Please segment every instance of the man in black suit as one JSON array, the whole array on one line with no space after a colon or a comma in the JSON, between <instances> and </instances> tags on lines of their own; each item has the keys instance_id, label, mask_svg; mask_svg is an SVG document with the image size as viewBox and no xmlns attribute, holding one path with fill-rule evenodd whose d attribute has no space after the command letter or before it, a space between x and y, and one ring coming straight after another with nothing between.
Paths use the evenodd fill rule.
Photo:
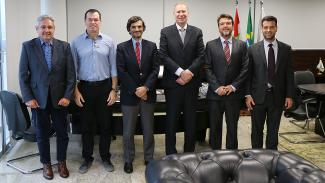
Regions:
<instances>
[{"instance_id":1,"label":"man in black suit","mask_svg":"<svg viewBox=\"0 0 325 183\"><path fill-rule=\"evenodd\" d=\"M243 83L247 76L248 64L247 46L245 42L232 38L233 23L233 19L230 15L222 14L217 18L220 37L208 42L206 48L205 60L206 62L205 66L206 74L209 85L207 96L209 107L210 133L210 144L213 150L221 149L222 139L223 113L225 113L227 127L226 146L227 149L238 149L237 128L240 111L241 99L243 99Z\"/></svg>"},{"instance_id":2,"label":"man in black suit","mask_svg":"<svg viewBox=\"0 0 325 183\"><path fill-rule=\"evenodd\" d=\"M140 115L143 133L144 155L145 165L153 159L154 147L153 125L154 113L154 105L156 101L156 90L155 86L157 78L158 78L159 64L157 48L155 43L142 39L142 35L146 27L144 22L141 17L133 16L129 18L127 25L127 30L132 37L131 39L125 42L121 43L117 46L117 69L121 84L121 93L120 98L123 117L123 137L124 159L125 163L123 168L126 173L133 173L133 167L132 163L135 155L135 151L134 136L137 118L140 112Z\"/></svg>"},{"instance_id":3,"label":"man in black suit","mask_svg":"<svg viewBox=\"0 0 325 183\"><path fill-rule=\"evenodd\" d=\"M67 107L72 99L75 83L75 70L69 44L66 42L58 40L53 37L55 28L54 19L47 15L41 15L37 20L36 30L39 37L23 43L19 69L19 81L23 100L27 106L31 108L36 118L36 131L38 146L40 154L40 160L43 165L43 176L47 179L53 179L53 173L51 165L49 136L51 125L51 121L56 132L57 140L57 159L59 163L58 170L60 176L65 178L69 176L69 172L66 166L66 153L69 140L67 130Z\"/></svg>"},{"instance_id":4,"label":"man in black suit","mask_svg":"<svg viewBox=\"0 0 325 183\"><path fill-rule=\"evenodd\" d=\"M262 32L265 39L253 45L248 49L249 61L249 72L246 88L246 104L248 108L252 113L251 119L252 121L252 131L251 136L252 148L263 148L263 131L266 118L267 127L266 146L267 149L277 149L278 141L278 132L282 113L284 108L288 109L292 107L292 100L294 93L294 84L292 62L292 52L290 46L277 40L275 37L277 30L277 19L273 16L266 16L261 20Z\"/></svg>"},{"instance_id":5,"label":"man in black suit","mask_svg":"<svg viewBox=\"0 0 325 183\"><path fill-rule=\"evenodd\" d=\"M162 29L161 31L159 55L164 66L163 81L167 107L166 132L165 140L166 150L166 154L178 153L175 146L176 142L176 129L181 112L183 112L185 133L184 144L184 152L193 152L195 148L195 130L196 126L195 121L198 95L198 91L200 83L199 71L203 63L204 47L202 32L199 28L187 24L188 16L188 9L186 5L180 3L175 5L174 12L176 23Z\"/></svg>"}]
</instances>

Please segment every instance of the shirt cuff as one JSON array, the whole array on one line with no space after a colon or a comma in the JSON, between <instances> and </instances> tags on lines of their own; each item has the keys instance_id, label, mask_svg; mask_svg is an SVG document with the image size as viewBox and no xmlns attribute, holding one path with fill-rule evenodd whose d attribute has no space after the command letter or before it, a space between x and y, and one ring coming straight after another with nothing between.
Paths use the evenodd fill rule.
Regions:
<instances>
[{"instance_id":1,"label":"shirt cuff","mask_svg":"<svg viewBox=\"0 0 325 183\"><path fill-rule=\"evenodd\" d=\"M235 93L236 89L233 85L230 85Z\"/></svg>"},{"instance_id":2,"label":"shirt cuff","mask_svg":"<svg viewBox=\"0 0 325 183\"><path fill-rule=\"evenodd\" d=\"M176 70L175 74L178 76L182 75L181 74L181 72L185 71L180 67Z\"/></svg>"}]
</instances>

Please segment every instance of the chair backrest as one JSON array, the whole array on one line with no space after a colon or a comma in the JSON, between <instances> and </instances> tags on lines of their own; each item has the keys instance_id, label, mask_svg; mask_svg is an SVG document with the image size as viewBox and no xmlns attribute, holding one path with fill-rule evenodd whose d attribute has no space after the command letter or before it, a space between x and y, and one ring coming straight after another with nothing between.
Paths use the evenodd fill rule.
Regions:
<instances>
[{"instance_id":1,"label":"chair backrest","mask_svg":"<svg viewBox=\"0 0 325 183\"><path fill-rule=\"evenodd\" d=\"M8 91L0 91L0 100L1 104L6 116L7 120L8 129L12 131L12 137L15 139L19 139L23 137L24 135L24 131L30 127L31 123L28 111L26 106L22 101L21 97L16 93Z\"/></svg>"},{"instance_id":2,"label":"chair backrest","mask_svg":"<svg viewBox=\"0 0 325 183\"><path fill-rule=\"evenodd\" d=\"M295 71L294 74L294 78L296 86L302 84L313 84L315 83L315 79L314 75L311 71L307 70L305 71Z\"/></svg>"}]
</instances>

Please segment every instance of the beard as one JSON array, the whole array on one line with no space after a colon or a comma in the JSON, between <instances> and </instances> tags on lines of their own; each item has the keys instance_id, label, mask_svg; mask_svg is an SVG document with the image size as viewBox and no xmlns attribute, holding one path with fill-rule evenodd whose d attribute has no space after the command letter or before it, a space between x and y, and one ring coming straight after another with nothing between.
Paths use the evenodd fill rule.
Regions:
<instances>
[{"instance_id":1,"label":"beard","mask_svg":"<svg viewBox=\"0 0 325 183\"><path fill-rule=\"evenodd\" d=\"M227 30L223 31L222 30L221 35L227 37L231 35L231 31Z\"/></svg>"}]
</instances>

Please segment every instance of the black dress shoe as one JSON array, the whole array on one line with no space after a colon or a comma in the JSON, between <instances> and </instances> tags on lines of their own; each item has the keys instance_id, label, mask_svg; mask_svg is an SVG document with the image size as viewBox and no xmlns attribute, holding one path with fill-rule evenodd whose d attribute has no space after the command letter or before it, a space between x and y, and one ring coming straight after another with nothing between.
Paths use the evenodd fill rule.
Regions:
<instances>
[{"instance_id":1,"label":"black dress shoe","mask_svg":"<svg viewBox=\"0 0 325 183\"><path fill-rule=\"evenodd\" d=\"M150 161L146 160L145 160L144 164L145 164L146 167L148 165Z\"/></svg>"},{"instance_id":2,"label":"black dress shoe","mask_svg":"<svg viewBox=\"0 0 325 183\"><path fill-rule=\"evenodd\" d=\"M124 172L129 174L133 172L133 167L132 163L125 163L124 166Z\"/></svg>"}]
</instances>

